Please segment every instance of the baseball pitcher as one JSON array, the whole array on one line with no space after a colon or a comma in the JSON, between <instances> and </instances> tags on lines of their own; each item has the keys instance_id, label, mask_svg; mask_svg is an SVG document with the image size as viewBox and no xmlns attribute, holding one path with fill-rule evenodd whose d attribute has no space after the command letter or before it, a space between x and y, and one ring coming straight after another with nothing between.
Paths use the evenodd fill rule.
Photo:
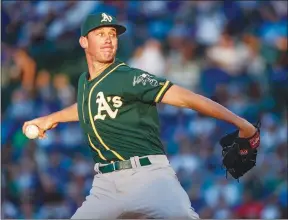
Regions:
<instances>
[{"instance_id":1,"label":"baseball pitcher","mask_svg":"<svg viewBox=\"0 0 288 220\"><path fill-rule=\"evenodd\" d=\"M189 198L177 179L175 172L171 167L163 149L160 137L160 125L156 105L161 102L183 108L189 108L211 117L226 121L233 124L239 128L235 138L250 139L255 149L259 144L259 130L253 125L234 114L222 106L207 98L180 87L165 79L157 77L143 70L132 68L115 57L118 45L118 37L126 31L125 27L119 24L114 17L106 13L88 15L82 26L79 42L85 53L88 67L88 71L81 74L79 78L77 103L58 112L24 123L23 132L28 125L34 124L40 128L40 138L44 138L47 130L54 128L60 123L74 121L79 121L87 140L87 145L95 162L95 175L90 192L83 203L72 217L74 219L156 218L177 218L198 219L198 215L191 206ZM233 141L228 143L233 146Z\"/></svg>"}]
</instances>

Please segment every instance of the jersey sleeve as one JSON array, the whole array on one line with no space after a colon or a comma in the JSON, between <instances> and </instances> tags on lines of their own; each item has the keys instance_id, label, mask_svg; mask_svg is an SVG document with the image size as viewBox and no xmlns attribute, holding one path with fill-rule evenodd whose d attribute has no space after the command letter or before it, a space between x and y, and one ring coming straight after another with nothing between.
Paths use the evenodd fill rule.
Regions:
<instances>
[{"instance_id":1,"label":"jersey sleeve","mask_svg":"<svg viewBox=\"0 0 288 220\"><path fill-rule=\"evenodd\" d=\"M125 81L126 81L124 90L127 95L132 98L138 100L145 102L154 103L160 103L164 95L173 84L168 80L156 76L147 72L139 70L135 69L137 70L130 71L127 73Z\"/></svg>"}]
</instances>

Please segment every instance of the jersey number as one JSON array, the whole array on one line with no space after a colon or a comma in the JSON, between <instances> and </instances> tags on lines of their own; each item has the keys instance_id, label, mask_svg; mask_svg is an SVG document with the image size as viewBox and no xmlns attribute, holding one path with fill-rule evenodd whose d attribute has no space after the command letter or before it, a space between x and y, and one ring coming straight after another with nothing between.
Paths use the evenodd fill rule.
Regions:
<instances>
[{"instance_id":1,"label":"jersey number","mask_svg":"<svg viewBox=\"0 0 288 220\"><path fill-rule=\"evenodd\" d=\"M96 103L98 104L98 110L97 115L94 116L94 121L99 119L104 120L105 120L106 116L106 112L112 119L115 119L118 113L118 107L119 109L122 105L121 97L117 96L112 97L114 98L109 97L108 96L106 101L106 99L103 92L99 92L97 95ZM114 107L117 109L113 111L108 104L112 99L113 107Z\"/></svg>"}]
</instances>

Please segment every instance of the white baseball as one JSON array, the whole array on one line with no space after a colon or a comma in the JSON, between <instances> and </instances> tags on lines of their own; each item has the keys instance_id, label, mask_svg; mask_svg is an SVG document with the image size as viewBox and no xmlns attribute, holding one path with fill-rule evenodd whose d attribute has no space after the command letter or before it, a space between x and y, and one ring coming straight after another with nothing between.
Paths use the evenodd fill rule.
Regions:
<instances>
[{"instance_id":1,"label":"white baseball","mask_svg":"<svg viewBox=\"0 0 288 220\"><path fill-rule=\"evenodd\" d=\"M39 135L39 128L35 125L29 125L26 127L25 134L29 139L34 139L38 137Z\"/></svg>"}]
</instances>

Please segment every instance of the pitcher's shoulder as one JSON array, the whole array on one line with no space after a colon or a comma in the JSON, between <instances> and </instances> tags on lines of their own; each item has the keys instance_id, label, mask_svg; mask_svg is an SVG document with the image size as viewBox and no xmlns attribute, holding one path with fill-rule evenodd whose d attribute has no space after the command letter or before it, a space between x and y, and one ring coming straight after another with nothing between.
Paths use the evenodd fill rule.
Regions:
<instances>
[{"instance_id":1,"label":"pitcher's shoulder","mask_svg":"<svg viewBox=\"0 0 288 220\"><path fill-rule=\"evenodd\" d=\"M136 74L143 73L146 71L136 68L132 67L125 63L123 64L125 65L123 65L118 68L118 72L121 74L133 75Z\"/></svg>"}]
</instances>

